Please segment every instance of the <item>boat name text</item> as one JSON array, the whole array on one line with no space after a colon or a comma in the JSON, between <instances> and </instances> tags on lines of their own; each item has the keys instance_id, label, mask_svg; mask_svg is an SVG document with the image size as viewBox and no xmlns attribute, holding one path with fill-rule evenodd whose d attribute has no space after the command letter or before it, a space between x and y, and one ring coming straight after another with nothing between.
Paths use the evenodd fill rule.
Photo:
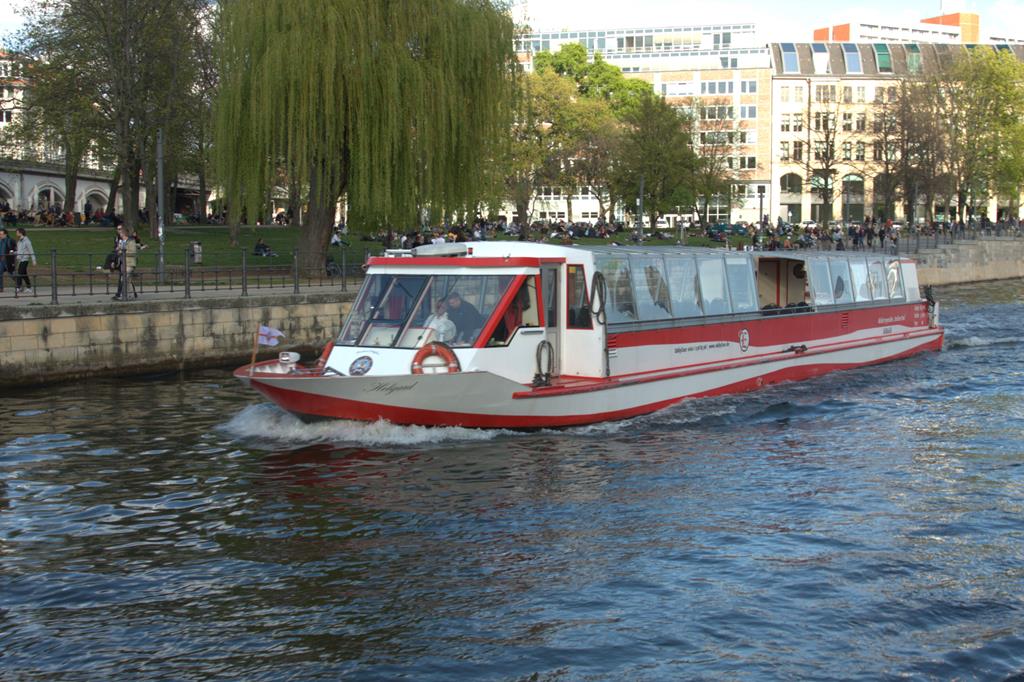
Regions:
<instances>
[{"instance_id":1,"label":"boat name text","mask_svg":"<svg viewBox=\"0 0 1024 682\"><path fill-rule=\"evenodd\" d=\"M396 392L409 391L413 389L419 382L413 382L413 383L406 385L391 383L379 383L371 387L364 389L365 392L381 392L390 395Z\"/></svg>"},{"instance_id":2,"label":"boat name text","mask_svg":"<svg viewBox=\"0 0 1024 682\"><path fill-rule=\"evenodd\" d=\"M897 316L888 317L882 318L878 318L878 324L888 324L897 322L901 322L906 320L906 315L899 315Z\"/></svg>"}]
</instances>

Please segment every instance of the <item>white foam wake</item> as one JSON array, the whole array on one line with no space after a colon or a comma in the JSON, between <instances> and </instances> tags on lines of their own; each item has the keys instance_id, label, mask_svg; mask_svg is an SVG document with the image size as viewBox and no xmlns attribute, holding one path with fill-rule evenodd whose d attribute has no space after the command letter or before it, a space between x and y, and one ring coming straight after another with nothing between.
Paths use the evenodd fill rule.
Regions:
<instances>
[{"instance_id":1,"label":"white foam wake","mask_svg":"<svg viewBox=\"0 0 1024 682\"><path fill-rule=\"evenodd\" d=\"M299 446L321 443L338 444L352 444L363 446L435 444L458 441L489 441L500 435L511 435L510 431L469 429L458 427L399 426L385 421L365 422L334 420L306 423L270 404L260 404L247 407L217 429L235 438L252 439L276 446L284 445Z\"/></svg>"},{"instance_id":2,"label":"white foam wake","mask_svg":"<svg viewBox=\"0 0 1024 682\"><path fill-rule=\"evenodd\" d=\"M995 346L1002 345L1014 345L1020 343L1021 337L986 338L975 336L955 339L947 339L947 349Z\"/></svg>"}]
</instances>

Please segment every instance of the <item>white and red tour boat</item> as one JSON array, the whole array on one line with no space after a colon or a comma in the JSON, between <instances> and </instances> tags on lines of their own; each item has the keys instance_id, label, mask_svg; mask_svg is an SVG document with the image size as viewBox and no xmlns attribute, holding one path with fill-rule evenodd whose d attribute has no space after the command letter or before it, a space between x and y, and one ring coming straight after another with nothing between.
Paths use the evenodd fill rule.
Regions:
<instances>
[{"instance_id":1,"label":"white and red tour boat","mask_svg":"<svg viewBox=\"0 0 1024 682\"><path fill-rule=\"evenodd\" d=\"M684 247L576 247L498 241L431 245L390 252L369 260L366 278L340 334L313 365L298 365L293 354L239 368L234 374L286 410L305 419L385 420L398 424L524 429L578 425L642 415L690 398L751 390L773 383L805 379L836 370L870 365L942 348L943 335L936 302L921 298L914 261L904 257L851 251L809 252L746 252Z\"/></svg>"}]
</instances>

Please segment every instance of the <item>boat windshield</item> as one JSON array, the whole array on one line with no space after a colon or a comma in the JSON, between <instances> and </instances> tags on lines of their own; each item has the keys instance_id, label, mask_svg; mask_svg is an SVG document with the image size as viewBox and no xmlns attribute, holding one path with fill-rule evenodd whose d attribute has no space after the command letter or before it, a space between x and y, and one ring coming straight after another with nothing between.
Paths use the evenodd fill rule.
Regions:
<instances>
[{"instance_id":1,"label":"boat windshield","mask_svg":"<svg viewBox=\"0 0 1024 682\"><path fill-rule=\"evenodd\" d=\"M513 275L408 275L376 274L367 277L338 339L337 345L409 348L418 348L429 342L440 341L454 347L468 347L474 343L513 279Z\"/></svg>"}]
</instances>

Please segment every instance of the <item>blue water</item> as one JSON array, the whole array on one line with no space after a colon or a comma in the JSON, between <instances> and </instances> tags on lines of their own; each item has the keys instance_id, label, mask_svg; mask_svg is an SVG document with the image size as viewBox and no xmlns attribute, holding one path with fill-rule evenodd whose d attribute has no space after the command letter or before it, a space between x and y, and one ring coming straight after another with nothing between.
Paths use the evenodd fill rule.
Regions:
<instances>
[{"instance_id":1,"label":"blue water","mask_svg":"<svg viewBox=\"0 0 1024 682\"><path fill-rule=\"evenodd\" d=\"M589 428L528 434L339 423L304 426L238 386L226 371L84 383L8 394L0 450L0 678L6 679L487 680L846 679L1004 679L1024 672L1024 301L1024 282L939 289L948 344L944 352L747 394L689 402L641 419Z\"/></svg>"}]
</instances>

